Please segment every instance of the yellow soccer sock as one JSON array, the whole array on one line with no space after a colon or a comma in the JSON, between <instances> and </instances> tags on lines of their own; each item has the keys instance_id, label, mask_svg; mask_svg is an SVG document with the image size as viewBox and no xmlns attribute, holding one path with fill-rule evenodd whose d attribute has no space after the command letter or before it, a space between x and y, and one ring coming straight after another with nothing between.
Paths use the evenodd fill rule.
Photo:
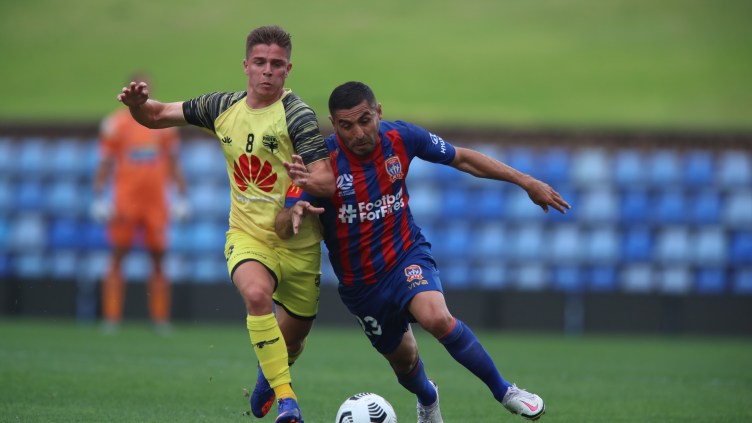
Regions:
<instances>
[{"instance_id":1,"label":"yellow soccer sock","mask_svg":"<svg viewBox=\"0 0 752 423\"><path fill-rule=\"evenodd\" d=\"M247 326L253 347L262 370L271 387L275 390L276 398L295 397L290 385L291 380L288 362L288 357L286 345L274 314L270 314L262 316L247 316Z\"/></svg>"}]
</instances>

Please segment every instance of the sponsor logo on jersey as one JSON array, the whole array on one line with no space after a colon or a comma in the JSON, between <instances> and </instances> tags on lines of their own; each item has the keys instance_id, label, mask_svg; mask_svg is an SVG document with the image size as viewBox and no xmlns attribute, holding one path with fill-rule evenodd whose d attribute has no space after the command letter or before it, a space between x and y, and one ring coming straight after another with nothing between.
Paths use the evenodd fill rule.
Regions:
<instances>
[{"instance_id":1,"label":"sponsor logo on jersey","mask_svg":"<svg viewBox=\"0 0 752 423\"><path fill-rule=\"evenodd\" d=\"M387 158L385 162L386 171L389 174L390 182L394 182L399 179L403 179L404 177L402 170L401 162L397 156L392 156Z\"/></svg>"},{"instance_id":2,"label":"sponsor logo on jersey","mask_svg":"<svg viewBox=\"0 0 752 423\"><path fill-rule=\"evenodd\" d=\"M422 268L418 265L410 265L403 270L407 278L406 281L408 284L408 289L410 290L418 286L429 284L427 281L423 279Z\"/></svg>"},{"instance_id":3,"label":"sponsor logo on jersey","mask_svg":"<svg viewBox=\"0 0 752 423\"><path fill-rule=\"evenodd\" d=\"M246 191L250 184L254 184L261 190L265 192L271 192L274 188L277 179L277 175L273 170L271 163L265 160L262 164L260 159L254 155L250 154L242 154L234 164L234 178L239 190Z\"/></svg>"},{"instance_id":4,"label":"sponsor logo on jersey","mask_svg":"<svg viewBox=\"0 0 752 423\"><path fill-rule=\"evenodd\" d=\"M444 140L440 137L434 134L429 132L429 134L434 145L440 145L441 154L442 153L446 154L446 144Z\"/></svg>"},{"instance_id":5,"label":"sponsor logo on jersey","mask_svg":"<svg viewBox=\"0 0 752 423\"><path fill-rule=\"evenodd\" d=\"M230 145L232 143L232 139L228 136L226 136L221 139L221 142L226 145Z\"/></svg>"},{"instance_id":6,"label":"sponsor logo on jersey","mask_svg":"<svg viewBox=\"0 0 752 423\"><path fill-rule=\"evenodd\" d=\"M339 175L336 179L336 185L339 190L339 196L341 197L355 194L354 193L353 186L353 179L352 175L348 173L349 174L343 174Z\"/></svg>"},{"instance_id":7,"label":"sponsor logo on jersey","mask_svg":"<svg viewBox=\"0 0 752 423\"><path fill-rule=\"evenodd\" d=\"M268 149L269 149L272 154L274 154L278 151L279 147L279 143L277 139L274 135L264 135L262 139L262 144Z\"/></svg>"},{"instance_id":8,"label":"sponsor logo on jersey","mask_svg":"<svg viewBox=\"0 0 752 423\"><path fill-rule=\"evenodd\" d=\"M391 214L405 207L402 188L394 195L385 195L374 202L360 202L355 205L348 203L343 204L338 211L338 217L341 222L350 224L354 222L359 223L369 221L374 221L382 219Z\"/></svg>"}]
</instances>

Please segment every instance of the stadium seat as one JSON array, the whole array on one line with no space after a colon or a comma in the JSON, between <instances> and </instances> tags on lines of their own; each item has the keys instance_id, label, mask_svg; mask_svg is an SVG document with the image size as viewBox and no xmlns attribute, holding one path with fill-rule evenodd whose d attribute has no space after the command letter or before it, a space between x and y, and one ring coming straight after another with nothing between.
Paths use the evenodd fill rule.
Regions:
<instances>
[{"instance_id":1,"label":"stadium seat","mask_svg":"<svg viewBox=\"0 0 752 423\"><path fill-rule=\"evenodd\" d=\"M46 248L47 240L47 225L42 215L38 214L24 214L16 217L10 221L10 231L8 243L8 247L10 251L20 252L33 251L42 252Z\"/></svg>"},{"instance_id":2,"label":"stadium seat","mask_svg":"<svg viewBox=\"0 0 752 423\"><path fill-rule=\"evenodd\" d=\"M619 277L621 287L625 292L632 293L645 293L652 292L655 288L655 278L653 268L647 264L630 264L622 268Z\"/></svg>"},{"instance_id":3,"label":"stadium seat","mask_svg":"<svg viewBox=\"0 0 752 423\"><path fill-rule=\"evenodd\" d=\"M557 266L553 267L552 274L553 281L552 288L557 291L573 293L571 292L581 292L584 288L584 279L580 268L576 266L567 265L563 266Z\"/></svg>"},{"instance_id":4,"label":"stadium seat","mask_svg":"<svg viewBox=\"0 0 752 423\"><path fill-rule=\"evenodd\" d=\"M476 267L471 265L467 259L457 259L456 257L443 260L438 263L440 274L440 278L442 285L445 289L461 289L473 286L477 281L478 276Z\"/></svg>"},{"instance_id":5,"label":"stadium seat","mask_svg":"<svg viewBox=\"0 0 752 423\"><path fill-rule=\"evenodd\" d=\"M524 291L541 291L547 288L551 278L548 269L543 265L539 263L525 263L515 267L515 269L512 273L513 277L514 285L517 289Z\"/></svg>"},{"instance_id":6,"label":"stadium seat","mask_svg":"<svg viewBox=\"0 0 752 423\"><path fill-rule=\"evenodd\" d=\"M216 140L208 138L204 138L188 142L183 142L181 155L183 168L185 174L190 183L202 181L212 181L217 182L224 179L226 181L227 176L226 167L222 164L226 162L223 156L221 148Z\"/></svg>"},{"instance_id":7,"label":"stadium seat","mask_svg":"<svg viewBox=\"0 0 752 423\"><path fill-rule=\"evenodd\" d=\"M432 244L434 254L441 257L458 258L463 258L471 255L478 241L478 239L472 236L470 227L467 222L459 221L450 224L438 225L434 227L433 238L428 241Z\"/></svg>"},{"instance_id":8,"label":"stadium seat","mask_svg":"<svg viewBox=\"0 0 752 423\"><path fill-rule=\"evenodd\" d=\"M532 174L550 185L557 187L557 192L563 184L568 183L570 178L571 164L571 159L569 150L562 148L548 148L541 152L537 166L531 170Z\"/></svg>"},{"instance_id":9,"label":"stadium seat","mask_svg":"<svg viewBox=\"0 0 752 423\"><path fill-rule=\"evenodd\" d=\"M611 265L594 265L586 273L587 286L589 291L596 292L613 292L617 290L618 285L618 281L616 267Z\"/></svg>"},{"instance_id":10,"label":"stadium seat","mask_svg":"<svg viewBox=\"0 0 752 423\"><path fill-rule=\"evenodd\" d=\"M689 266L679 265L677 266L671 266L663 269L656 274L656 278L659 292L675 295L681 295L689 293L692 289L693 281L692 273Z\"/></svg>"},{"instance_id":11,"label":"stadium seat","mask_svg":"<svg viewBox=\"0 0 752 423\"><path fill-rule=\"evenodd\" d=\"M715 267L702 267L695 271L696 282L694 291L699 294L722 294L726 292L727 274L725 268Z\"/></svg>"},{"instance_id":12,"label":"stadium seat","mask_svg":"<svg viewBox=\"0 0 752 423\"><path fill-rule=\"evenodd\" d=\"M20 279L41 279L47 276L48 266L48 258L47 254L40 250L31 250L29 251L25 251L19 254L15 255L13 262L13 273Z\"/></svg>"},{"instance_id":13,"label":"stadium seat","mask_svg":"<svg viewBox=\"0 0 752 423\"><path fill-rule=\"evenodd\" d=\"M80 269L79 270L81 279L88 281L97 281L101 280L108 270L110 266L110 255L109 251L103 250L97 250L84 253L79 262Z\"/></svg>"},{"instance_id":14,"label":"stadium seat","mask_svg":"<svg viewBox=\"0 0 752 423\"><path fill-rule=\"evenodd\" d=\"M54 216L78 217L87 215L89 206L91 202L90 196L85 194L80 191L81 185L69 177L62 177L55 180L46 186L46 195L43 196L43 207L47 215ZM91 192L90 188L87 192Z\"/></svg>"},{"instance_id":15,"label":"stadium seat","mask_svg":"<svg viewBox=\"0 0 752 423\"><path fill-rule=\"evenodd\" d=\"M464 257L484 259L499 259L508 255L510 247L507 230L504 224L496 222L491 222L482 224L473 231L472 237L466 241L465 248L458 251L457 257ZM452 235L459 240L461 236L453 231Z\"/></svg>"},{"instance_id":16,"label":"stadium seat","mask_svg":"<svg viewBox=\"0 0 752 423\"><path fill-rule=\"evenodd\" d=\"M687 219L687 211L688 207L685 200L684 193L679 189L669 189L660 190L656 192L654 203L655 205L651 214L655 223L663 225L668 224L677 224L684 223Z\"/></svg>"},{"instance_id":17,"label":"stadium seat","mask_svg":"<svg viewBox=\"0 0 752 423\"><path fill-rule=\"evenodd\" d=\"M24 180L17 185L16 188L14 203L17 209L22 212L43 211L44 201L46 194L43 183L39 180L30 179L28 180Z\"/></svg>"},{"instance_id":18,"label":"stadium seat","mask_svg":"<svg viewBox=\"0 0 752 423\"><path fill-rule=\"evenodd\" d=\"M72 281L78 277L79 269L79 258L76 250L66 249L62 249L60 250L53 250L49 255L49 276L54 279Z\"/></svg>"},{"instance_id":19,"label":"stadium seat","mask_svg":"<svg viewBox=\"0 0 752 423\"><path fill-rule=\"evenodd\" d=\"M48 145L45 138L38 137L26 137L18 140L18 148L15 153L13 164L16 176L24 178L24 180L32 180L37 181L51 175L51 165L55 157L47 152Z\"/></svg>"},{"instance_id":20,"label":"stadium seat","mask_svg":"<svg viewBox=\"0 0 752 423\"><path fill-rule=\"evenodd\" d=\"M728 242L726 232L724 228L719 226L713 226L711 227L703 227L697 230L690 243L692 255L691 256L693 262L703 265L722 265L726 264L728 253Z\"/></svg>"},{"instance_id":21,"label":"stadium seat","mask_svg":"<svg viewBox=\"0 0 752 423\"><path fill-rule=\"evenodd\" d=\"M188 195L188 199L194 216L201 219L227 219L230 211L230 188L226 182L220 183L209 179L195 182L190 188Z\"/></svg>"},{"instance_id":22,"label":"stadium seat","mask_svg":"<svg viewBox=\"0 0 752 423\"><path fill-rule=\"evenodd\" d=\"M87 250L96 250L109 249L109 240L107 230L104 224L90 221L86 223L84 234Z\"/></svg>"},{"instance_id":23,"label":"stadium seat","mask_svg":"<svg viewBox=\"0 0 752 423\"><path fill-rule=\"evenodd\" d=\"M684 169L684 184L689 187L698 187L711 186L714 182L716 171L714 164L714 156L712 152L708 150L694 150L685 154L683 163Z\"/></svg>"},{"instance_id":24,"label":"stadium seat","mask_svg":"<svg viewBox=\"0 0 752 423\"><path fill-rule=\"evenodd\" d=\"M735 294L752 295L752 267L744 267L735 270L733 275L733 279L732 283L733 285L732 290Z\"/></svg>"},{"instance_id":25,"label":"stadium seat","mask_svg":"<svg viewBox=\"0 0 752 423\"><path fill-rule=\"evenodd\" d=\"M687 203L689 222L698 225L712 225L720 223L721 219L722 202L720 193L714 189L702 189L694 194Z\"/></svg>"},{"instance_id":26,"label":"stadium seat","mask_svg":"<svg viewBox=\"0 0 752 423\"><path fill-rule=\"evenodd\" d=\"M582 237L579 225L568 223L563 224L559 224L551 228L547 237L546 245L544 251L547 257L547 261L553 264L561 265L579 263L585 255L585 243Z\"/></svg>"},{"instance_id":27,"label":"stadium seat","mask_svg":"<svg viewBox=\"0 0 752 423\"><path fill-rule=\"evenodd\" d=\"M607 186L596 186L583 190L576 211L577 218L580 222L590 224L608 223L617 221L619 217L619 198L616 192Z\"/></svg>"},{"instance_id":28,"label":"stadium seat","mask_svg":"<svg viewBox=\"0 0 752 423\"><path fill-rule=\"evenodd\" d=\"M741 187L748 188L752 183L752 159L749 150L740 150L736 151L730 150L726 150L719 157L717 180L721 187L726 188L737 188Z\"/></svg>"},{"instance_id":29,"label":"stadium seat","mask_svg":"<svg viewBox=\"0 0 752 423\"><path fill-rule=\"evenodd\" d=\"M440 165L420 159L416 157L411 162L409 168L409 175L407 179L410 187L414 186L411 184L426 185L432 185L436 184L435 177L436 168Z\"/></svg>"},{"instance_id":30,"label":"stadium seat","mask_svg":"<svg viewBox=\"0 0 752 423\"><path fill-rule=\"evenodd\" d=\"M526 191L516 187L515 189L511 190L506 197L505 204L504 215L508 217L509 220L516 221L526 221L533 222L541 220L546 214L542 212L541 208L531 201Z\"/></svg>"},{"instance_id":31,"label":"stadium seat","mask_svg":"<svg viewBox=\"0 0 752 423\"><path fill-rule=\"evenodd\" d=\"M419 225L425 222L431 221L442 216L442 209L443 205L441 199L441 193L430 184L413 184L409 189L409 207L416 221Z\"/></svg>"},{"instance_id":32,"label":"stadium seat","mask_svg":"<svg viewBox=\"0 0 752 423\"><path fill-rule=\"evenodd\" d=\"M49 242L49 247L54 250L63 249L82 249L86 247L85 238L81 236L84 226L75 219L63 217L59 217L52 220L50 225Z\"/></svg>"},{"instance_id":33,"label":"stadium seat","mask_svg":"<svg viewBox=\"0 0 752 423\"><path fill-rule=\"evenodd\" d=\"M648 222L652 212L652 208L649 202L649 196L647 190L642 188L628 188L623 192L621 200L621 218L624 223L629 224L644 223Z\"/></svg>"},{"instance_id":34,"label":"stadium seat","mask_svg":"<svg viewBox=\"0 0 752 423\"><path fill-rule=\"evenodd\" d=\"M611 181L612 165L609 155L604 149L594 148L585 148L575 152L573 156L571 173L573 183L579 187L608 183Z\"/></svg>"},{"instance_id":35,"label":"stadium seat","mask_svg":"<svg viewBox=\"0 0 752 423\"><path fill-rule=\"evenodd\" d=\"M223 283L229 280L229 276L226 263L221 253L216 254L211 254L199 257L192 261L192 281L197 283L208 284Z\"/></svg>"},{"instance_id":36,"label":"stadium seat","mask_svg":"<svg viewBox=\"0 0 752 423\"><path fill-rule=\"evenodd\" d=\"M133 250L128 254L123 262L123 266L122 270L124 279L128 282L144 283L148 281L152 271L152 266L150 258L146 252L139 250Z\"/></svg>"},{"instance_id":37,"label":"stadium seat","mask_svg":"<svg viewBox=\"0 0 752 423\"><path fill-rule=\"evenodd\" d=\"M468 209L469 215L481 219L495 220L504 218L506 192L503 188L502 184L496 184L496 186L488 186L481 188L473 194L474 200Z\"/></svg>"},{"instance_id":38,"label":"stadium seat","mask_svg":"<svg viewBox=\"0 0 752 423\"><path fill-rule=\"evenodd\" d=\"M14 187L8 179L4 178L0 180L0 217L6 216L15 210L16 206L14 200Z\"/></svg>"},{"instance_id":39,"label":"stadium seat","mask_svg":"<svg viewBox=\"0 0 752 423\"><path fill-rule=\"evenodd\" d=\"M656 233L654 256L655 260L660 263L679 263L688 261L691 257L689 232L686 227L680 226L668 226L661 229Z\"/></svg>"},{"instance_id":40,"label":"stadium seat","mask_svg":"<svg viewBox=\"0 0 752 423\"><path fill-rule=\"evenodd\" d=\"M183 254L192 251L190 232L190 223L182 223L172 221L168 230L169 251L179 254Z\"/></svg>"},{"instance_id":41,"label":"stadium seat","mask_svg":"<svg viewBox=\"0 0 752 423\"><path fill-rule=\"evenodd\" d=\"M645 170L645 159L640 151L633 149L623 149L616 152L614 158L614 162L613 175L615 184L622 189L634 188L647 184L647 176Z\"/></svg>"},{"instance_id":42,"label":"stadium seat","mask_svg":"<svg viewBox=\"0 0 752 423\"><path fill-rule=\"evenodd\" d=\"M467 188L459 187L451 187L443 189L441 195L442 201L441 199L442 209L441 214L446 218L453 219L462 218L466 218L466 213L473 208L472 195L468 192Z\"/></svg>"},{"instance_id":43,"label":"stadium seat","mask_svg":"<svg viewBox=\"0 0 752 423\"><path fill-rule=\"evenodd\" d=\"M752 228L752 190L748 189L734 191L728 195L725 204L722 217L724 223L729 227L735 229L748 229Z\"/></svg>"},{"instance_id":44,"label":"stadium seat","mask_svg":"<svg viewBox=\"0 0 752 423\"><path fill-rule=\"evenodd\" d=\"M507 149L505 157L503 161L508 165L523 173L535 175L537 171L541 170L536 163L536 157L537 153L530 148L526 147L514 147ZM498 156L491 156L500 160L501 160Z\"/></svg>"},{"instance_id":45,"label":"stadium seat","mask_svg":"<svg viewBox=\"0 0 752 423\"><path fill-rule=\"evenodd\" d=\"M630 226L625 229L623 236L621 259L630 262L634 262L638 261L645 262L651 260L653 253L653 239L651 231L647 226Z\"/></svg>"},{"instance_id":46,"label":"stadium seat","mask_svg":"<svg viewBox=\"0 0 752 423\"><path fill-rule=\"evenodd\" d=\"M7 251L10 240L10 227L8 219L4 218L0 218L0 254Z\"/></svg>"},{"instance_id":47,"label":"stadium seat","mask_svg":"<svg viewBox=\"0 0 752 423\"><path fill-rule=\"evenodd\" d=\"M682 180L682 171L679 154L678 152L671 150L659 150L651 153L648 158L647 165L647 169L650 184L664 189L674 187L680 184Z\"/></svg>"},{"instance_id":48,"label":"stadium seat","mask_svg":"<svg viewBox=\"0 0 752 423\"><path fill-rule=\"evenodd\" d=\"M190 278L191 272L191 263L184 255L175 253L171 251L169 251L164 258L163 267L164 271L172 284L179 284L185 282Z\"/></svg>"},{"instance_id":49,"label":"stadium seat","mask_svg":"<svg viewBox=\"0 0 752 423\"><path fill-rule=\"evenodd\" d=\"M464 272L472 278L464 277L468 280L460 280L466 285L452 285L452 287L460 287L471 286L482 289L491 290L502 290L508 288L509 284L508 269L504 262L494 261L489 262L486 261L468 265L468 262L456 263L453 265L455 272ZM443 276L445 270L441 269ZM454 277L462 277L455 274ZM452 278L453 284L456 280ZM442 276L442 284L444 279Z\"/></svg>"},{"instance_id":50,"label":"stadium seat","mask_svg":"<svg viewBox=\"0 0 752 423\"><path fill-rule=\"evenodd\" d=\"M58 138L52 139L48 142L50 156L55 158L49 162L49 171L57 178L62 176L67 177L83 177L87 176L87 171L86 167L82 165L81 159L84 155L84 148L92 148L89 146L85 146L80 139L70 138Z\"/></svg>"},{"instance_id":51,"label":"stadium seat","mask_svg":"<svg viewBox=\"0 0 752 423\"><path fill-rule=\"evenodd\" d=\"M752 264L752 231L736 231L731 234L730 256L729 258L732 264L737 265L748 265Z\"/></svg>"},{"instance_id":52,"label":"stadium seat","mask_svg":"<svg viewBox=\"0 0 752 423\"><path fill-rule=\"evenodd\" d=\"M585 238L586 246L586 260L594 265L611 264L615 262L619 257L619 248L620 250L619 236L615 226L600 226L590 230L588 234Z\"/></svg>"},{"instance_id":53,"label":"stadium seat","mask_svg":"<svg viewBox=\"0 0 752 423\"><path fill-rule=\"evenodd\" d=\"M501 246L507 251L506 256L513 259L521 261L531 261L542 260L544 255L545 242L543 229L541 225L535 224L528 224L524 225L519 225L513 230L509 231L509 236L505 246Z\"/></svg>"},{"instance_id":54,"label":"stadium seat","mask_svg":"<svg viewBox=\"0 0 752 423\"><path fill-rule=\"evenodd\" d=\"M190 252L195 255L216 254L223 255L224 247L226 240L226 235L227 227L225 222L221 224L215 221L203 220L189 225L189 232Z\"/></svg>"}]
</instances>

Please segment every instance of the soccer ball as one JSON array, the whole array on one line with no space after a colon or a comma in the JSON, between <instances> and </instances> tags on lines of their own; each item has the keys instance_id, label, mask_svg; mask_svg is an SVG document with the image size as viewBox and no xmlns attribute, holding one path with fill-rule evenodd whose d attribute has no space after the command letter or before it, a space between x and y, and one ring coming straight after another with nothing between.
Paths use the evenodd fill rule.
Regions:
<instances>
[{"instance_id":1,"label":"soccer ball","mask_svg":"<svg viewBox=\"0 0 752 423\"><path fill-rule=\"evenodd\" d=\"M397 423L397 417L390 403L382 397L373 393L358 393L345 400L340 407L337 413L335 423Z\"/></svg>"}]
</instances>

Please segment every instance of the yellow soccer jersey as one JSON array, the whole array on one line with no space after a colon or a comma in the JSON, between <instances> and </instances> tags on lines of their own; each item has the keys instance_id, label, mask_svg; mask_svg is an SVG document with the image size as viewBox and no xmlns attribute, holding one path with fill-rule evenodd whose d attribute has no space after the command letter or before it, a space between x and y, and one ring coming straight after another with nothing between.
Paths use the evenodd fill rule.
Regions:
<instances>
[{"instance_id":1,"label":"yellow soccer jersey","mask_svg":"<svg viewBox=\"0 0 752 423\"><path fill-rule=\"evenodd\" d=\"M285 90L281 99L270 106L260 109L252 109L245 103L246 92L214 92L183 102L184 116L188 123L204 128L214 133L221 142L231 187L231 206L229 222L230 229L238 229L271 246L281 246L291 249L301 248L318 243L321 238L318 220L314 215L307 216L301 226L299 234L288 240L281 240L274 231L275 218L284 207L286 191L292 183L283 166L284 161L291 161L292 154L300 154L305 164L329 158L314 111L289 90Z\"/></svg>"}]
</instances>

